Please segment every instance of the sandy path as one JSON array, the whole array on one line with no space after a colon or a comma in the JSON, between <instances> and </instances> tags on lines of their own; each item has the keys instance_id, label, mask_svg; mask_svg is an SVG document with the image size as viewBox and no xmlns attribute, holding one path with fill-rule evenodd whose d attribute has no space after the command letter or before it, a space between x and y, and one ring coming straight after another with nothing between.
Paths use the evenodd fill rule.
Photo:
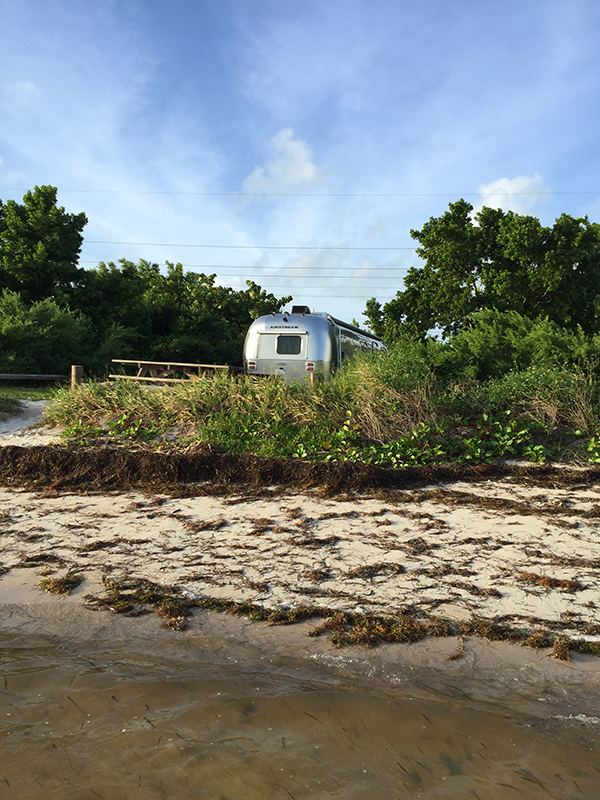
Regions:
<instances>
[{"instance_id":1,"label":"sandy path","mask_svg":"<svg viewBox=\"0 0 600 800\"><path fill-rule=\"evenodd\" d=\"M20 400L22 407L22 412L15 416L0 415L0 446L16 445L23 446L45 445L57 441L60 436L61 429L44 426L40 425L45 407L48 401L44 400L35 401L29 400Z\"/></svg>"}]
</instances>

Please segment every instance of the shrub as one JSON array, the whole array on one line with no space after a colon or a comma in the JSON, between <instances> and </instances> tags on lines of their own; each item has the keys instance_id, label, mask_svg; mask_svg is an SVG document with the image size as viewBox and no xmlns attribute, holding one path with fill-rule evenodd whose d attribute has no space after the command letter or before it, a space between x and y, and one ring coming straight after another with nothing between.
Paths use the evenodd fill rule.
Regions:
<instances>
[{"instance_id":1,"label":"shrub","mask_svg":"<svg viewBox=\"0 0 600 800\"><path fill-rule=\"evenodd\" d=\"M439 372L449 379L472 378L481 381L498 377L515 370L525 370L531 367L577 367L584 370L593 370L597 368L600 358L600 342L597 337L589 337L580 328L574 331L562 328L546 318L532 319L523 316L514 311L502 312L495 309L487 309L471 316L471 326L454 335L440 348L438 360Z\"/></svg>"},{"instance_id":2,"label":"shrub","mask_svg":"<svg viewBox=\"0 0 600 800\"><path fill-rule=\"evenodd\" d=\"M18 373L68 373L72 363L87 363L89 356L91 326L88 320L80 314L62 308L52 299L41 300L28 306L17 292L4 290L0 296L0 371Z\"/></svg>"}]
</instances>

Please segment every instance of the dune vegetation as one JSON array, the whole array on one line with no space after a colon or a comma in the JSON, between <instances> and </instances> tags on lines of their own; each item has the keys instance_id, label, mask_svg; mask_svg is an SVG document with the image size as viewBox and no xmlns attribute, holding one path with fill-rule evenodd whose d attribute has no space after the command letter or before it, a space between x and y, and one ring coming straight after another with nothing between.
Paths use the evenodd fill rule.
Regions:
<instances>
[{"instance_id":1,"label":"dune vegetation","mask_svg":"<svg viewBox=\"0 0 600 800\"><path fill-rule=\"evenodd\" d=\"M551 459L600 460L600 400L591 351L581 354L571 341L557 341L555 350L544 353L528 346L522 335L513 340L524 352L506 360L505 369L491 376L485 374L486 347L470 347L456 336L452 342L400 340L386 353L355 358L328 383L298 383L287 386L277 377L258 379L236 375L210 375L168 387L146 387L131 382L87 382L73 390L58 389L46 413L47 421L65 426L65 440L80 443L101 439L154 443L158 447L175 438L181 444L202 441L232 453L250 452L258 456L360 461L395 467L456 461L486 462L499 458L521 458L541 462ZM478 333L485 339L484 321ZM556 353L564 345L562 360Z\"/></svg>"}]
</instances>

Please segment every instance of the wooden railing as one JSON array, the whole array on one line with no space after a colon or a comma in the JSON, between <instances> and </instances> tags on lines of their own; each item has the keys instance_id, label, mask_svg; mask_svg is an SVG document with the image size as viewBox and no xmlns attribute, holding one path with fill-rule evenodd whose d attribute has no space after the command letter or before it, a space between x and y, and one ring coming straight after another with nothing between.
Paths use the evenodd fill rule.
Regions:
<instances>
[{"instance_id":1,"label":"wooden railing","mask_svg":"<svg viewBox=\"0 0 600 800\"><path fill-rule=\"evenodd\" d=\"M195 380L205 373L215 373L219 371L230 371L230 367L226 365L181 363L177 362L164 362L141 360L112 359L112 363L120 365L125 369L136 370L135 374L115 373L109 375L109 379L122 380L129 380L146 383L177 383L188 380ZM174 375L180 375L184 377L175 378Z\"/></svg>"},{"instance_id":2,"label":"wooden railing","mask_svg":"<svg viewBox=\"0 0 600 800\"><path fill-rule=\"evenodd\" d=\"M59 381L68 379L70 377L65 374L24 374L4 373L0 373L0 380L32 381Z\"/></svg>"},{"instance_id":3,"label":"wooden railing","mask_svg":"<svg viewBox=\"0 0 600 800\"><path fill-rule=\"evenodd\" d=\"M26 374L20 373L0 373L0 380L27 381L38 381L59 382L68 380L70 378L72 387L83 382L83 367L80 365L72 365L70 376L66 374L34 374L30 373Z\"/></svg>"}]
</instances>

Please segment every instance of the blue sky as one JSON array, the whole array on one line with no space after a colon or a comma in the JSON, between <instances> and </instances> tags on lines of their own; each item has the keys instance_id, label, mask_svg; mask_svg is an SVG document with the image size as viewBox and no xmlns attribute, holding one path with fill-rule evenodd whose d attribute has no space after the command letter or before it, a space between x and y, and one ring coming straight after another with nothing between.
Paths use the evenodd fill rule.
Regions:
<instances>
[{"instance_id":1,"label":"blue sky","mask_svg":"<svg viewBox=\"0 0 600 800\"><path fill-rule=\"evenodd\" d=\"M563 212L600 221L600 63L597 56L600 10L598 0L419 0L171 0L0 0L0 199L21 199L25 191L43 183L57 186L60 205L88 214L82 266L121 258L180 261L190 270L217 274L221 283L242 289L250 277L277 295L292 294L296 302L358 321L369 296L387 302L400 288L407 268L418 263L410 233L458 199L533 214L549 225Z\"/></svg>"}]
</instances>

